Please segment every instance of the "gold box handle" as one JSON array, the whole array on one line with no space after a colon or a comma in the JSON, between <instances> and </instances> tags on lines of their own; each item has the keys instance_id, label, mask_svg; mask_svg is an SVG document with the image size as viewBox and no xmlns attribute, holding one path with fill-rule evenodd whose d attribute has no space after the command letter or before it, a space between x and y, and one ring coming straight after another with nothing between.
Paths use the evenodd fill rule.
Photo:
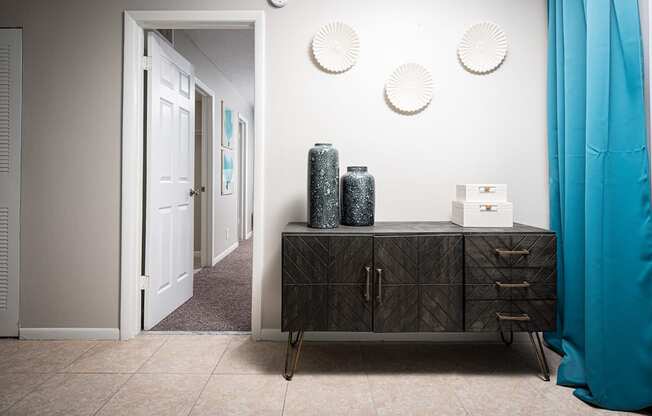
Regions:
<instances>
[{"instance_id":1,"label":"gold box handle","mask_svg":"<svg viewBox=\"0 0 652 416\"><path fill-rule=\"evenodd\" d=\"M496 187L494 186L480 186L479 188L479 192L482 193L495 193L496 191Z\"/></svg>"},{"instance_id":2,"label":"gold box handle","mask_svg":"<svg viewBox=\"0 0 652 416\"><path fill-rule=\"evenodd\" d=\"M528 314L513 315L509 315L498 312L496 313L498 320L503 321L530 321L531 319Z\"/></svg>"},{"instance_id":3,"label":"gold box handle","mask_svg":"<svg viewBox=\"0 0 652 416\"><path fill-rule=\"evenodd\" d=\"M530 287L530 283L526 281L524 281L521 283L503 283L499 281L495 281L495 285L500 288L528 288Z\"/></svg>"},{"instance_id":4,"label":"gold box handle","mask_svg":"<svg viewBox=\"0 0 652 416\"><path fill-rule=\"evenodd\" d=\"M529 250L525 249L519 250L514 250L496 249L495 251L497 255L502 256L516 256L514 255L526 256L530 254Z\"/></svg>"}]
</instances>

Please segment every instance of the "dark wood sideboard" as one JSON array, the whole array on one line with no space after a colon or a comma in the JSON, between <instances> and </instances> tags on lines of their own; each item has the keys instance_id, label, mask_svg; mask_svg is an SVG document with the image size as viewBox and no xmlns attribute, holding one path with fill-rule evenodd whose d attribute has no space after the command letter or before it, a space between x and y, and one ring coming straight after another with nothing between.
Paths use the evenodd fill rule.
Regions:
<instances>
[{"instance_id":1,"label":"dark wood sideboard","mask_svg":"<svg viewBox=\"0 0 652 416\"><path fill-rule=\"evenodd\" d=\"M449 222L381 222L369 227L341 227L326 230L309 228L305 223L288 223L282 234L282 330L289 332L284 377L290 381L296 368L305 331L383 332L497 332L506 344L511 344L514 332L528 332L544 379L549 381L549 369L538 332L554 330L556 323L556 237L552 231L519 224L511 228L464 228Z\"/></svg>"}]
</instances>

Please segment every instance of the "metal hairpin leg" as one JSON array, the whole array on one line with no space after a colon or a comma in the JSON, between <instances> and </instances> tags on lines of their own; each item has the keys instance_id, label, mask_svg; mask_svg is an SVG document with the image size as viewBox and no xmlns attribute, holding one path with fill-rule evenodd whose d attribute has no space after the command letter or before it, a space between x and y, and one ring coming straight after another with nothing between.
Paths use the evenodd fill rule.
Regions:
<instances>
[{"instance_id":1,"label":"metal hairpin leg","mask_svg":"<svg viewBox=\"0 0 652 416\"><path fill-rule=\"evenodd\" d=\"M550 371L545 354L541 340L538 332L534 332L534 337L532 332L528 332L529 337L532 344L534 348L537 359L544 381L550 381Z\"/></svg>"},{"instance_id":2,"label":"metal hairpin leg","mask_svg":"<svg viewBox=\"0 0 652 416\"><path fill-rule=\"evenodd\" d=\"M288 337L288 343L286 349L286 355L284 373L283 375L286 380L291 380L295 372L299 359L302 344L303 340L304 330L299 330L296 334L296 339L293 340L292 336L293 332L289 330ZM288 366L291 362L291 369L292 370L288 371ZM294 356L290 358L292 354Z\"/></svg>"},{"instance_id":3,"label":"metal hairpin leg","mask_svg":"<svg viewBox=\"0 0 652 416\"><path fill-rule=\"evenodd\" d=\"M500 335L502 340L504 344L508 346L512 344L513 342L513 332L511 329L509 332L509 339L506 339L503 329L500 330Z\"/></svg>"}]
</instances>

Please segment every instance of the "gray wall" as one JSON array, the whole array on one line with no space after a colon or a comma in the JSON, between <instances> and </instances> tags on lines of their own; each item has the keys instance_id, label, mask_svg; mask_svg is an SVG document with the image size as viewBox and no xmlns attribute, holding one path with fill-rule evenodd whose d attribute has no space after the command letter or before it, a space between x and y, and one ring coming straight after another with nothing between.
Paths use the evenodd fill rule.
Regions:
<instances>
[{"instance_id":1,"label":"gray wall","mask_svg":"<svg viewBox=\"0 0 652 416\"><path fill-rule=\"evenodd\" d=\"M216 130L214 135L213 154L214 196L213 201L214 205L213 232L214 237L212 259L223 253L230 247L238 241L237 219L238 197L238 186L232 195L221 195L221 108L220 104L222 100L235 111L242 114L249 119L253 119L252 109L248 102L239 92L230 80L226 78L206 55L188 36L185 31L175 31L175 49L179 52L194 65L196 76L205 83L215 94L216 105L214 118ZM238 152L240 151L240 144L236 143L233 153L237 171Z\"/></svg>"},{"instance_id":2,"label":"gray wall","mask_svg":"<svg viewBox=\"0 0 652 416\"><path fill-rule=\"evenodd\" d=\"M377 178L377 220L448 220L456 182L508 182L518 221L547 226L546 119L546 0L403 0L294 0L283 9L273 9L263 0L160 0L72 1L0 0L0 25L24 25L24 99L21 326L26 327L118 327L119 300L119 226L122 17L123 9L264 9L267 13L267 106L265 206L264 240L263 328L278 328L280 321L280 230L287 221L305 219L306 153L311 144L323 139L333 142L340 149L342 170L347 164L366 164ZM469 75L456 62L455 48L466 27L484 19L502 24L510 42L509 56L500 71L487 76ZM431 67L436 83L435 99L427 110L413 117L400 116L388 109L383 99L383 84L395 66L412 59ZM334 20L345 20L359 31L362 43L360 61L350 72L336 76L325 74L314 66L309 55L310 40L321 25Z\"/></svg>"}]
</instances>

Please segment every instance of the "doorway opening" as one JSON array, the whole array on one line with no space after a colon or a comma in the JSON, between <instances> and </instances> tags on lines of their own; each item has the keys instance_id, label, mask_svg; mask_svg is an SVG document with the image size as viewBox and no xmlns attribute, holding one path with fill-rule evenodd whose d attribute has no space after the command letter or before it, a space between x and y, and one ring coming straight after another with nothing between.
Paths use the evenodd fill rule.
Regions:
<instances>
[{"instance_id":1,"label":"doorway opening","mask_svg":"<svg viewBox=\"0 0 652 416\"><path fill-rule=\"evenodd\" d=\"M246 185L248 120L253 118L254 96L254 29L244 27L239 29L167 30L169 37L160 37L160 32L147 34L150 68L146 73L149 88L146 92L146 136L146 170L147 186L145 196L145 274L149 277L145 287L144 330L154 331L249 332L251 328L251 302L252 252L245 220L248 200L253 200L252 188ZM217 135L203 120L212 117L218 122ZM183 120L194 115L194 127ZM186 107L189 96L194 98L190 106ZM192 235L192 244L186 244L187 237ZM185 91L189 85L194 85L194 91ZM217 109L213 105L214 99L220 103ZM180 194L174 190L174 186L181 187ZM206 226L209 216L213 226ZM185 262L192 255L192 263Z\"/></svg>"},{"instance_id":2,"label":"doorway opening","mask_svg":"<svg viewBox=\"0 0 652 416\"><path fill-rule=\"evenodd\" d=\"M202 11L125 11L125 73L123 89L123 171L121 287L121 338L128 339L142 330L203 331L251 331L255 339L260 338L260 302L262 229L253 236L253 216L260 222L262 197L253 193L254 176L262 184L262 140L264 126L264 13L257 11L238 12ZM245 71L237 51L252 61ZM134 244L134 238L142 240L144 244ZM254 164L254 154L260 155ZM136 268L145 272L135 274Z\"/></svg>"}]
</instances>

